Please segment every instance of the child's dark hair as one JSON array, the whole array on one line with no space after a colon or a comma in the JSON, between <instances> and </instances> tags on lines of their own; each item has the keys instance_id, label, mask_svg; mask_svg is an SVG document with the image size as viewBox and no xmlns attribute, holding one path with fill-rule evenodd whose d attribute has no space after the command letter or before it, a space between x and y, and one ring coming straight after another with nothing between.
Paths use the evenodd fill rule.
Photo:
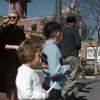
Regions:
<instances>
[{"instance_id":1,"label":"child's dark hair","mask_svg":"<svg viewBox=\"0 0 100 100\"><path fill-rule=\"evenodd\" d=\"M56 22L48 22L44 27L44 35L45 35L47 39L55 37L57 32L60 31L62 31L62 29L61 25Z\"/></svg>"},{"instance_id":2,"label":"child's dark hair","mask_svg":"<svg viewBox=\"0 0 100 100\"><path fill-rule=\"evenodd\" d=\"M41 51L41 47L39 43L32 41L34 40L28 39L24 41L20 44L17 52L18 56L22 63L24 63L24 64L32 61L33 59L34 61L35 54L39 48Z\"/></svg>"}]
</instances>

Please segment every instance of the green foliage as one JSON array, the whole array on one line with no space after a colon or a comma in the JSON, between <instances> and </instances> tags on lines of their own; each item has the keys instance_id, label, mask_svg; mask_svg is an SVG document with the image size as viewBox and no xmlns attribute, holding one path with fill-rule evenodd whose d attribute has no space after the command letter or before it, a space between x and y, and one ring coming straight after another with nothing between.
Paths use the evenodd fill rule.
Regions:
<instances>
[{"instance_id":1,"label":"green foliage","mask_svg":"<svg viewBox=\"0 0 100 100\"><path fill-rule=\"evenodd\" d=\"M43 26L48 22L50 21L54 21L55 22L56 21L56 17L54 16L50 19L46 18L48 17L43 18L40 24ZM62 22L62 26L66 26L64 25L66 24L65 17L61 17L62 21L61 24Z\"/></svg>"},{"instance_id":2,"label":"green foliage","mask_svg":"<svg viewBox=\"0 0 100 100\"><path fill-rule=\"evenodd\" d=\"M87 76L93 76L94 74L94 69L88 68L90 69L84 69L86 77Z\"/></svg>"},{"instance_id":3,"label":"green foliage","mask_svg":"<svg viewBox=\"0 0 100 100\"><path fill-rule=\"evenodd\" d=\"M48 17L46 17L43 19L42 20L40 24L43 26L48 22L50 21L46 18Z\"/></svg>"},{"instance_id":4,"label":"green foliage","mask_svg":"<svg viewBox=\"0 0 100 100\"><path fill-rule=\"evenodd\" d=\"M85 76L93 76L94 74L94 69L90 68L86 69L82 67L79 68L79 73L83 74L84 71Z\"/></svg>"},{"instance_id":5,"label":"green foliage","mask_svg":"<svg viewBox=\"0 0 100 100\"><path fill-rule=\"evenodd\" d=\"M85 58L81 58L80 63L81 61L81 66L86 66L87 65L86 60Z\"/></svg>"}]
</instances>

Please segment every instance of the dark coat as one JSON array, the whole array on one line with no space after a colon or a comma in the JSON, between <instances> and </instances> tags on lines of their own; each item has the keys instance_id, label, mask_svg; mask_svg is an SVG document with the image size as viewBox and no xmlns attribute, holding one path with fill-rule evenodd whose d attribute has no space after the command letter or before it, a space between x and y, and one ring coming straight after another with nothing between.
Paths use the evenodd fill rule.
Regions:
<instances>
[{"instance_id":1,"label":"dark coat","mask_svg":"<svg viewBox=\"0 0 100 100\"><path fill-rule=\"evenodd\" d=\"M78 57L79 55L79 51L81 48L81 38L79 34L79 30L78 30L77 26L73 26L67 25L67 26L63 28L62 33L63 38L61 42L61 51L63 58L66 58L70 56Z\"/></svg>"},{"instance_id":2,"label":"dark coat","mask_svg":"<svg viewBox=\"0 0 100 100\"><path fill-rule=\"evenodd\" d=\"M21 41L25 39L25 36L24 31L17 26L16 27L12 25L9 25L3 29L0 34L0 92L2 92L6 93L12 91L15 87L15 80L17 72L18 67L21 65L20 61L17 55L17 51L15 50L9 50L5 49L5 45L7 44L12 45L18 45L22 42Z\"/></svg>"}]
</instances>

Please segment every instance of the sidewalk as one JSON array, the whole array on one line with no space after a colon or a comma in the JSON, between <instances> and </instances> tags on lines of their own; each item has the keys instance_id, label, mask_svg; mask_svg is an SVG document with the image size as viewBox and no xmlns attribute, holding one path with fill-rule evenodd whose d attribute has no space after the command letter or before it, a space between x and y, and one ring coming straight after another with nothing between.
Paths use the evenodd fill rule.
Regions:
<instances>
[{"instance_id":1,"label":"sidewalk","mask_svg":"<svg viewBox=\"0 0 100 100\"><path fill-rule=\"evenodd\" d=\"M86 76L86 79L79 78L77 86L76 86L78 89L79 90L85 87L86 86L97 82L100 81L100 75L98 76Z\"/></svg>"}]
</instances>

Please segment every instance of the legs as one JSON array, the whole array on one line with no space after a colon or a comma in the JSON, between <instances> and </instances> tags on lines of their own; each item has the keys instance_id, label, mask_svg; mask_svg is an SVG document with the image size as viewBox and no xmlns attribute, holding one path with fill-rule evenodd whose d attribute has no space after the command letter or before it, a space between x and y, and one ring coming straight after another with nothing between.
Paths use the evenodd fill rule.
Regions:
<instances>
[{"instance_id":1,"label":"legs","mask_svg":"<svg viewBox=\"0 0 100 100\"><path fill-rule=\"evenodd\" d=\"M14 92L14 100L18 100L17 89L15 87Z\"/></svg>"},{"instance_id":2,"label":"legs","mask_svg":"<svg viewBox=\"0 0 100 100\"><path fill-rule=\"evenodd\" d=\"M62 96L64 99L65 100L75 100L72 98L75 98L74 93L75 84L77 83L77 75L78 69L80 65L80 61L78 57L66 57L68 58L64 59L64 63L69 64L72 66L72 73L70 75L66 75L67 80L64 85L62 92Z\"/></svg>"},{"instance_id":3,"label":"legs","mask_svg":"<svg viewBox=\"0 0 100 100\"><path fill-rule=\"evenodd\" d=\"M12 91L7 93L6 92L7 100L11 100L12 95Z\"/></svg>"},{"instance_id":4,"label":"legs","mask_svg":"<svg viewBox=\"0 0 100 100\"><path fill-rule=\"evenodd\" d=\"M14 100L18 100L17 93L17 89L16 88L10 92L6 93L6 95L7 99L5 100L11 100L12 94L14 94Z\"/></svg>"}]
</instances>

